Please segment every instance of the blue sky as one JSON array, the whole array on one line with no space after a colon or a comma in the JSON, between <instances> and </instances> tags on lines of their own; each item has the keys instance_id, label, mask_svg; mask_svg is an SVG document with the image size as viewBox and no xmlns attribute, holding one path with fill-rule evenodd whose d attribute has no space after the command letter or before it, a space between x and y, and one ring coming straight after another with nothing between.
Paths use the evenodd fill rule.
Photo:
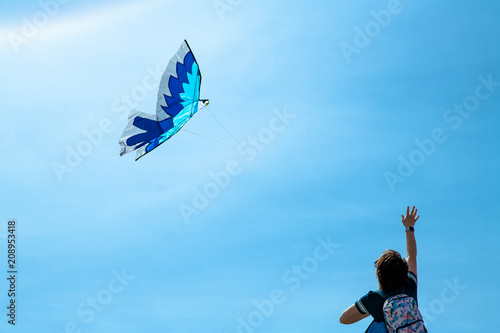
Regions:
<instances>
[{"instance_id":1,"label":"blue sky","mask_svg":"<svg viewBox=\"0 0 500 333\"><path fill-rule=\"evenodd\" d=\"M7 281L0 283L1 331L62 333L67 332L362 332L370 320L344 327L337 320L342 311L367 292L377 288L372 262L388 247L404 253L404 233L400 218L407 205L416 205L421 216L416 227L419 256L419 302L429 331L441 332L493 331L495 321L484 313L499 295L493 287L500 248L498 244L499 186L498 166L500 86L498 4L490 1L291 1L43 1L2 3L0 31L1 178L0 229L2 276L6 275L6 232L8 219L16 219L18 232L17 327L6 324ZM136 163L132 153L120 158L118 140L132 108L153 114L155 108L158 78L184 39L189 41L203 74L201 97L210 99L209 110L201 110L175 137Z\"/></svg>"}]
</instances>

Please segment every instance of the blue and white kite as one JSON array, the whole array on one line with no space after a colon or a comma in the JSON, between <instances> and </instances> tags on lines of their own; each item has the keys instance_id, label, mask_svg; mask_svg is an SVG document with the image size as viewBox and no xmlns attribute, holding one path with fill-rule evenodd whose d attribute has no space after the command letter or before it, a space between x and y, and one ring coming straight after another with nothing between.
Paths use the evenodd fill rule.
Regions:
<instances>
[{"instance_id":1,"label":"blue and white kite","mask_svg":"<svg viewBox=\"0 0 500 333\"><path fill-rule=\"evenodd\" d=\"M170 61L161 79L158 95L156 114L152 115L134 110L130 113L127 125L119 141L121 147L120 156L137 149L136 160L148 153L176 134L187 121L199 110L208 105L209 100L199 100L201 80L201 74L195 58L186 40L185 40L177 52Z\"/></svg>"}]
</instances>

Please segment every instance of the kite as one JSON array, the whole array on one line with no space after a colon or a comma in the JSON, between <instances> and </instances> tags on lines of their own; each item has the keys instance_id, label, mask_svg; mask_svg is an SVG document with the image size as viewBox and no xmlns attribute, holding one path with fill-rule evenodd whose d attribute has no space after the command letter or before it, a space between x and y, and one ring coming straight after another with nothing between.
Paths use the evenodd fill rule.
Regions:
<instances>
[{"instance_id":1,"label":"kite","mask_svg":"<svg viewBox=\"0 0 500 333\"><path fill-rule=\"evenodd\" d=\"M156 114L152 115L135 110L130 113L127 124L119 141L121 147L120 156L130 152L136 150L136 161L140 158L154 149L177 133L193 116L197 112L209 104L208 100L199 98L201 81L201 74L195 58L186 40L185 39L178 51L171 59L161 79L158 94Z\"/></svg>"}]
</instances>

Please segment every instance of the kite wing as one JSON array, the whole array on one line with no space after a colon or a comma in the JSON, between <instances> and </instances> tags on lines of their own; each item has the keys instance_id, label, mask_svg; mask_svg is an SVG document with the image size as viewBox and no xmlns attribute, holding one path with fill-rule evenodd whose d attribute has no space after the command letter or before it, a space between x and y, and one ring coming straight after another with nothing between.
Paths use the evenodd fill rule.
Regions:
<instances>
[{"instance_id":1,"label":"kite wing","mask_svg":"<svg viewBox=\"0 0 500 333\"><path fill-rule=\"evenodd\" d=\"M130 113L128 123L119 141L121 147L120 156L137 149L136 160L154 149L177 133L184 124L198 111L208 104L208 100L199 100L201 77L198 65L188 44L185 40L176 54L172 57L161 79L158 94L157 106L155 115L146 114L135 110Z\"/></svg>"}]
</instances>

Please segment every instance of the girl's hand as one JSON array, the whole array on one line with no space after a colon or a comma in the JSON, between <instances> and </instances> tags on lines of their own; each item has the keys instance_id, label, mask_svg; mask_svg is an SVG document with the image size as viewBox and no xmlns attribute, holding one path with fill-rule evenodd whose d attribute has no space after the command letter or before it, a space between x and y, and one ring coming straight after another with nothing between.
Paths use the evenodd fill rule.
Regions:
<instances>
[{"instance_id":1,"label":"girl's hand","mask_svg":"<svg viewBox=\"0 0 500 333\"><path fill-rule=\"evenodd\" d=\"M415 224L419 217L419 216L420 215L416 216L417 212L417 208L416 210L414 205L412 209L410 214L409 207L409 205L407 208L406 217L403 215L401 215L402 218L402 222L405 227L414 227Z\"/></svg>"}]
</instances>

